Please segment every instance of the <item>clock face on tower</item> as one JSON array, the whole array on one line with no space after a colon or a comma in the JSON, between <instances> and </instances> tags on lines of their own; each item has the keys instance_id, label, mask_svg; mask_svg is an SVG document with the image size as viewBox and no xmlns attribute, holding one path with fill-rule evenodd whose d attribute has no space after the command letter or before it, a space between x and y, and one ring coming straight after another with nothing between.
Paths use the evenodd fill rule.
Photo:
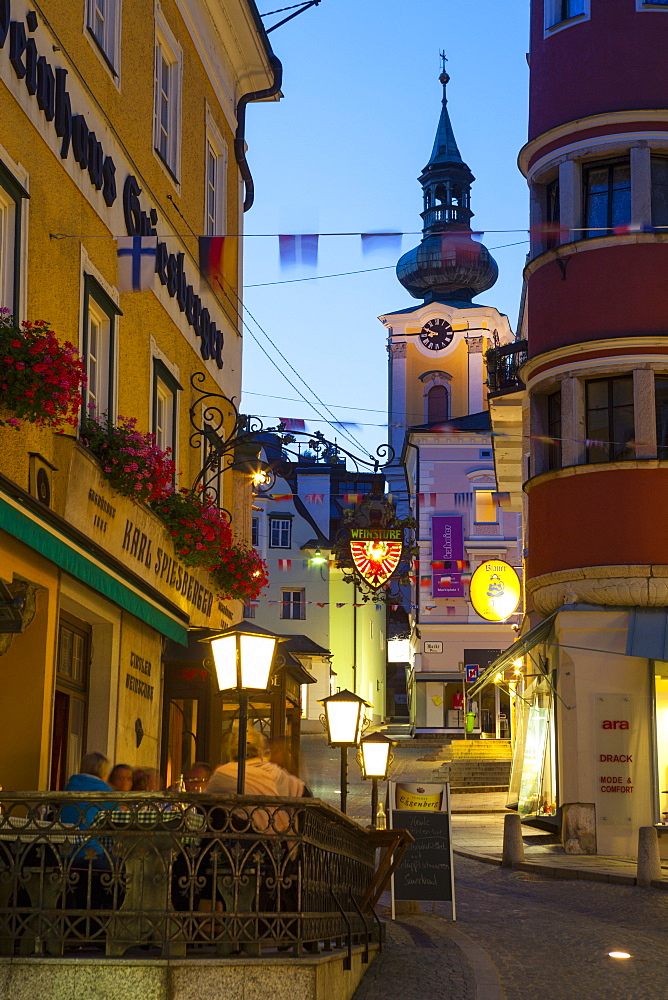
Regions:
<instances>
[{"instance_id":1,"label":"clock face on tower","mask_svg":"<svg viewBox=\"0 0 668 1000\"><path fill-rule=\"evenodd\" d=\"M455 333L452 328L446 320L442 318L436 318L427 322L420 332L419 336L422 344L428 349L434 351L440 351L447 347L451 342Z\"/></svg>"}]
</instances>

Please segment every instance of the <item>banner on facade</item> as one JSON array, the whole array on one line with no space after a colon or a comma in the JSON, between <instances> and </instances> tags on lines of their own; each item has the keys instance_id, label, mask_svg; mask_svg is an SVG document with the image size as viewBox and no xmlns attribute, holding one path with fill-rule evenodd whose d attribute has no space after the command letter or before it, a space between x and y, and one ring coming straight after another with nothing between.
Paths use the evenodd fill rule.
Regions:
<instances>
[{"instance_id":1,"label":"banner on facade","mask_svg":"<svg viewBox=\"0 0 668 1000\"><path fill-rule=\"evenodd\" d=\"M464 598L465 594L461 571L451 572L447 567L464 561L464 536L462 515L435 515L431 517L432 525L432 563L443 563L444 570L432 568L432 598Z\"/></svg>"}]
</instances>

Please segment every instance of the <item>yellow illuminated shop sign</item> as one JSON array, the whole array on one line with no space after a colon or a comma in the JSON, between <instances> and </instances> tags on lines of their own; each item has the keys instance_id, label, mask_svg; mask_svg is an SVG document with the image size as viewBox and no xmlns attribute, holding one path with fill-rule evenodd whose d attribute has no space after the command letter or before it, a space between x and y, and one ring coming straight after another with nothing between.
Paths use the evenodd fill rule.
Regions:
<instances>
[{"instance_id":1,"label":"yellow illuminated shop sign","mask_svg":"<svg viewBox=\"0 0 668 1000\"><path fill-rule=\"evenodd\" d=\"M487 560L476 569L470 581L470 600L475 611L486 620L498 622L506 620L516 609L519 603L521 594L521 585L519 577L513 567L501 560Z\"/></svg>"}]
</instances>

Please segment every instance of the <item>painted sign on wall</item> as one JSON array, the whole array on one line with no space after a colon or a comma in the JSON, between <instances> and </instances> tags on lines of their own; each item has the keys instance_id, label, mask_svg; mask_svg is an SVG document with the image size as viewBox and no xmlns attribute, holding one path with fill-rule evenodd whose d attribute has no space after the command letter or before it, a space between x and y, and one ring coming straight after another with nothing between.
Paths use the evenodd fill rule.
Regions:
<instances>
[{"instance_id":1,"label":"painted sign on wall","mask_svg":"<svg viewBox=\"0 0 668 1000\"><path fill-rule=\"evenodd\" d=\"M632 699L630 695L595 695L596 754L596 802L597 822L606 825L627 825L633 822L636 794L636 765L638 754L638 728L635 724Z\"/></svg>"}]
</instances>

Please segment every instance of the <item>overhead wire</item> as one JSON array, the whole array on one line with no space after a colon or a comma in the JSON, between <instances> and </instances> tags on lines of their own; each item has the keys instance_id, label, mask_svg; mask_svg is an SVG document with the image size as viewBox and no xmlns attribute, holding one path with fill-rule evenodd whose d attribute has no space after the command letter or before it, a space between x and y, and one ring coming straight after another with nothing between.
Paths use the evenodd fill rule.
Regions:
<instances>
[{"instance_id":1,"label":"overhead wire","mask_svg":"<svg viewBox=\"0 0 668 1000\"><path fill-rule=\"evenodd\" d=\"M342 434L357 448L364 454L372 457L360 442L343 427L334 414L318 396L282 353L247 307L234 287L227 282L223 275L213 278L234 309L237 319L249 333L268 359L281 374L293 389L318 415L329 426L334 430ZM315 398L330 414L334 421L328 420L316 406L293 384L260 343L244 319L243 310L247 313L275 350L306 388ZM178 213L190 230L192 235L196 236L189 223L176 204L173 203ZM235 305L229 298L225 285L237 301L239 306Z\"/></svg>"},{"instance_id":2,"label":"overhead wire","mask_svg":"<svg viewBox=\"0 0 668 1000\"><path fill-rule=\"evenodd\" d=\"M317 280L342 276L349 276L358 274L375 272L390 269L394 270L397 266L393 264L374 268L367 268L353 271L336 273L325 275L313 275L300 278L284 279L278 281L249 284L244 285L244 288L248 288L265 287L283 284ZM522 245L531 241L523 240L517 242L496 247L489 248L490 251Z\"/></svg>"},{"instance_id":3,"label":"overhead wire","mask_svg":"<svg viewBox=\"0 0 668 1000\"><path fill-rule=\"evenodd\" d=\"M237 319L249 333L268 359L285 379L291 387L318 415L326 424L339 433L344 434L349 441L365 455L372 457L360 442L346 430L336 418L335 414L321 401L315 392L285 357L247 307L234 287L229 284L224 278L222 282L217 275L213 278L234 309ZM243 311L247 312L250 317L272 346L306 388L330 414L334 421L328 420L323 414L288 378L282 370L260 343L243 317ZM174 203L177 212L189 228L192 236L196 236L189 223L176 204ZM235 305L229 298L225 285L232 293L240 306Z\"/></svg>"},{"instance_id":4,"label":"overhead wire","mask_svg":"<svg viewBox=\"0 0 668 1000\"><path fill-rule=\"evenodd\" d=\"M333 430L345 436L350 443L368 457L372 457L362 443L342 425L342 423L293 366L238 295L235 290L231 289L239 301L242 310L246 312L279 356L317 401L329 414L332 419L328 419L315 406L312 402L310 404L315 411ZM285 374L259 342L242 317L242 322L253 338L266 356L294 389L305 401L309 402L297 387L287 378Z\"/></svg>"}]
</instances>

